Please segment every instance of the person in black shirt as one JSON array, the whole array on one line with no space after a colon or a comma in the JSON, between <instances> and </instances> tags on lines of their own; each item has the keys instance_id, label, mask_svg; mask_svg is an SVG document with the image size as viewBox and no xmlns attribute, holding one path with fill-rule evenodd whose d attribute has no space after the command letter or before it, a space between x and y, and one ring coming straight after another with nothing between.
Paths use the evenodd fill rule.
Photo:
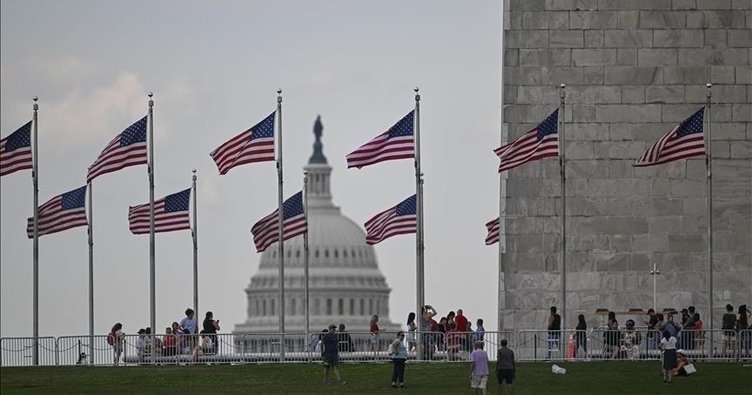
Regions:
<instances>
[{"instance_id":1,"label":"person in black shirt","mask_svg":"<svg viewBox=\"0 0 752 395\"><path fill-rule=\"evenodd\" d=\"M560 315L557 313L557 309L554 305L550 309L550 315L548 319L548 344L547 359L551 358L552 351L558 351L560 346L560 341L561 319Z\"/></svg>"},{"instance_id":2,"label":"person in black shirt","mask_svg":"<svg viewBox=\"0 0 752 395\"><path fill-rule=\"evenodd\" d=\"M219 329L220 331L219 320L213 320L213 313L207 310L205 318L203 322L203 331L206 335L211 341L212 347L208 350L204 349L204 353L209 354L213 354L218 351L219 345L216 333Z\"/></svg>"},{"instance_id":3,"label":"person in black shirt","mask_svg":"<svg viewBox=\"0 0 752 395\"><path fill-rule=\"evenodd\" d=\"M336 333L337 326L332 323L329 327L329 331L323 337L320 343L324 369L324 384L329 384L329 378L330 370L333 371L338 384L346 384L341 379L340 373L338 367L339 362L338 347L339 339Z\"/></svg>"}]
</instances>

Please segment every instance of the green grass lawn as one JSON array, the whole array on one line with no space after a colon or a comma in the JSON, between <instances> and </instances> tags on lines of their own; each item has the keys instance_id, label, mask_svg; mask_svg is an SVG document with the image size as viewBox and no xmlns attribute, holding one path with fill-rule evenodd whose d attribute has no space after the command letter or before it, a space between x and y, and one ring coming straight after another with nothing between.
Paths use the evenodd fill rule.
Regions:
<instances>
[{"instance_id":1,"label":"green grass lawn","mask_svg":"<svg viewBox=\"0 0 752 395\"><path fill-rule=\"evenodd\" d=\"M402 393L434 395L449 394L470 394L468 364L442 363L427 364L417 363L407 365L405 378L408 388L403 391L390 388L391 364L360 363L341 365L342 376L348 383L343 386L322 384L322 367L315 364L271 364L230 366L222 365L135 367L66 367L0 368L0 391L3 395L18 394L209 394L281 394L285 395L306 394L385 394ZM566 375L552 375L550 363L519 363L515 391L516 395L535 394L686 394L752 394L749 378L752 374L752 367L737 363L697 363L698 373L690 377L677 377L674 384L663 384L659 374L659 362L611 362L561 363L568 370ZM495 380L489 380L489 394L498 394L498 387Z\"/></svg>"}]
</instances>

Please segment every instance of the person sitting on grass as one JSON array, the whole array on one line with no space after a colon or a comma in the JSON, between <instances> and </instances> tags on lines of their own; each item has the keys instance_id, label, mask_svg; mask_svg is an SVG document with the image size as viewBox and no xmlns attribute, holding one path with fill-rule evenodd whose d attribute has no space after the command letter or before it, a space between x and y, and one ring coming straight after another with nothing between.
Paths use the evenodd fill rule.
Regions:
<instances>
[{"instance_id":1,"label":"person sitting on grass","mask_svg":"<svg viewBox=\"0 0 752 395\"><path fill-rule=\"evenodd\" d=\"M334 371L333 372L338 384L344 385L346 382L342 381L338 367L339 362L338 351L338 347L339 339L336 333L337 326L332 323L329 327L329 331L325 334L320 342L324 369L324 378L323 383L327 385L330 381L329 380L330 371Z\"/></svg>"}]
</instances>

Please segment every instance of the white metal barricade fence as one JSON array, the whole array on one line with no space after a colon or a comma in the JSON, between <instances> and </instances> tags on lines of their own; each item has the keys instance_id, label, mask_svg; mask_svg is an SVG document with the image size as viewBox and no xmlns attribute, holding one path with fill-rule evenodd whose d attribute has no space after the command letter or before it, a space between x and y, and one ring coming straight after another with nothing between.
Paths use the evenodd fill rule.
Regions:
<instances>
[{"instance_id":1,"label":"white metal barricade fence","mask_svg":"<svg viewBox=\"0 0 752 395\"><path fill-rule=\"evenodd\" d=\"M124 335L122 341L109 345L106 336L81 336L39 337L37 344L38 366L103 365L115 364L116 350L122 350L118 362L122 364L200 364L223 363L227 364L297 362L310 363L322 361L319 343L323 333L313 333L307 336L303 333L244 333L240 334L184 335ZM466 362L476 340L482 340L491 361L495 360L502 339L506 339L519 361L568 360L582 361L612 359L658 360L662 357L658 346L661 336L658 332L643 329L632 331L595 329L586 331L565 330L561 331L533 330L486 332L482 335L471 332L417 332L415 339L423 343L424 354L419 356L408 340L404 340L409 359L430 362ZM728 361L752 360L752 330L733 331L725 330L684 330L678 334L679 345L691 359ZM385 332L376 337L367 332L338 332L340 360L344 362L371 362L384 363L390 361L387 349L396 336L394 332ZM30 337L0 338L0 366L33 366L35 340Z\"/></svg>"}]
</instances>

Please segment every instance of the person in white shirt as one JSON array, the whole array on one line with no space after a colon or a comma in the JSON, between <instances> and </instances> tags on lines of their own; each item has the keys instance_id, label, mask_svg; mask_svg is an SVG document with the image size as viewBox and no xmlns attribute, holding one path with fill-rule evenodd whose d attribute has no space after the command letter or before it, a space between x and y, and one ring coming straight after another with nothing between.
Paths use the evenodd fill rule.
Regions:
<instances>
[{"instance_id":1,"label":"person in white shirt","mask_svg":"<svg viewBox=\"0 0 752 395\"><path fill-rule=\"evenodd\" d=\"M676 348L677 340L669 331L665 330L659 346L663 353L663 363L662 361L664 383L672 383L672 379L674 370L677 366L677 357Z\"/></svg>"}]
</instances>

